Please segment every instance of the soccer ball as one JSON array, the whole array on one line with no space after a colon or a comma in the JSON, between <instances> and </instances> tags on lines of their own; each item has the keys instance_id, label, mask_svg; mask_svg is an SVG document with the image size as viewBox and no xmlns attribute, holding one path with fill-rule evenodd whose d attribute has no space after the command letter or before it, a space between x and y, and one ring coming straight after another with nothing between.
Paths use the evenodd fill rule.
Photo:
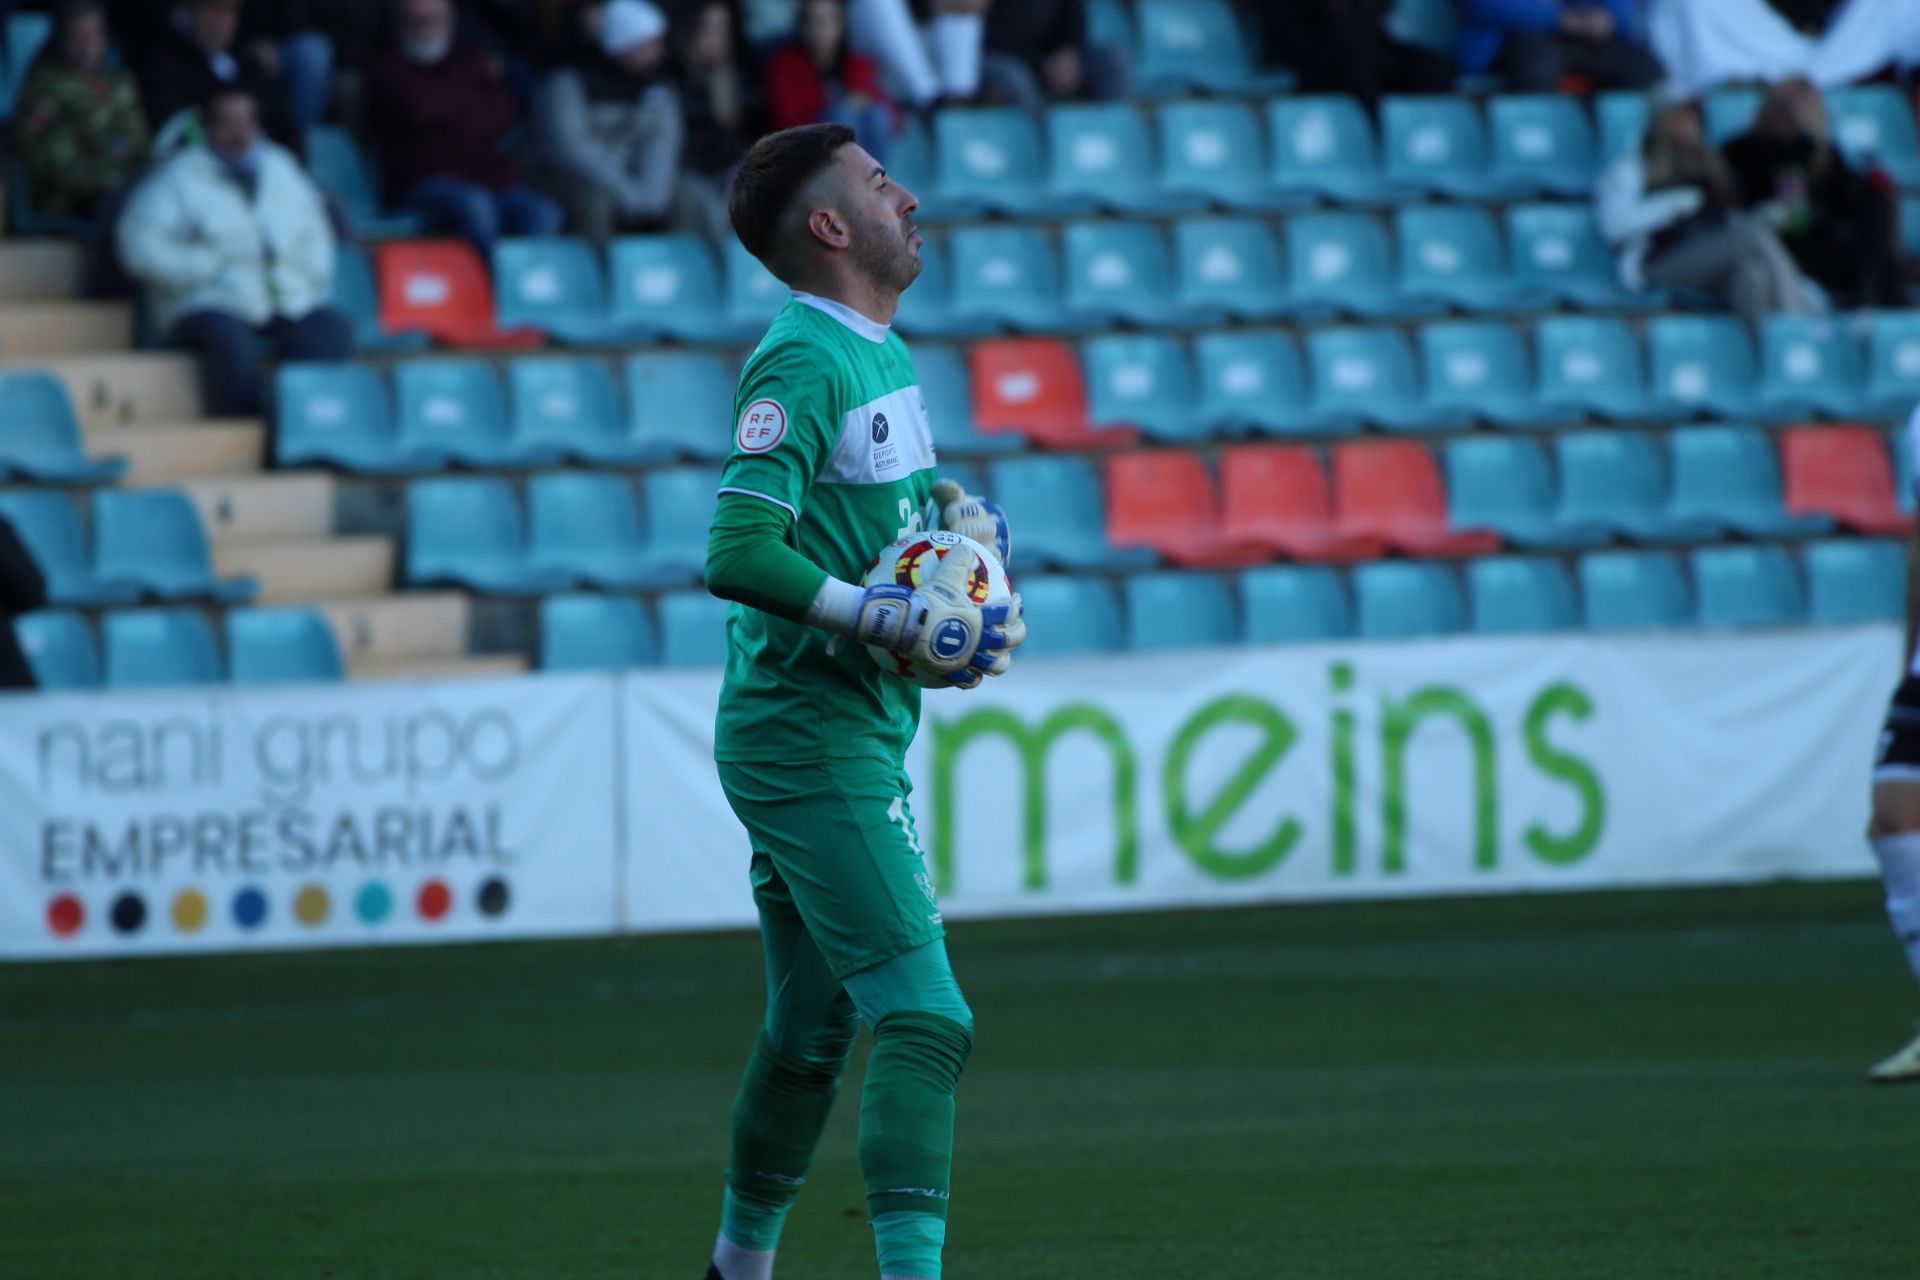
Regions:
<instances>
[{"instance_id":1,"label":"soccer ball","mask_svg":"<svg viewBox=\"0 0 1920 1280\"><path fill-rule=\"evenodd\" d=\"M890 543L877 554L861 584L868 587L892 584L918 588L936 564L950 554L971 555L976 563L969 584L969 598L983 606L1012 604L1012 588L1009 578L996 556L978 543L959 534L942 531L911 533ZM871 645L866 649L875 663L890 674L927 688L949 688L945 674L918 668L912 660Z\"/></svg>"}]
</instances>

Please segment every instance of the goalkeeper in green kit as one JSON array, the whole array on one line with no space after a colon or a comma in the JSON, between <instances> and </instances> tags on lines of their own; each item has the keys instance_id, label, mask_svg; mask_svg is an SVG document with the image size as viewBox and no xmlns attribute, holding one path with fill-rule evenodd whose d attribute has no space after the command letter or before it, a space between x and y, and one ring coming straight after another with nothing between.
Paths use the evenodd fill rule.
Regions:
<instances>
[{"instance_id":1,"label":"goalkeeper in green kit","mask_svg":"<svg viewBox=\"0 0 1920 1280\"><path fill-rule=\"evenodd\" d=\"M882 670L865 650L886 649L961 688L1005 672L1025 632L1018 603L981 606L970 597L971 556L947 555L917 586L858 586L877 548L912 532L941 528L970 537L1006 561L1007 523L997 507L935 478L933 442L909 351L889 327L900 296L922 270L914 200L837 124L793 129L761 139L740 164L729 207L741 243L795 291L743 368L736 399L733 450L725 468L706 562L708 589L731 601L727 664L716 724L716 761L724 791L751 839L750 877L763 933L768 1009L736 1101L722 1218L708 1280L769 1280L785 1216L802 1188L860 1020L871 1026L875 1040L860 1104L859 1155L884 1280L939 1280L947 1216L956 1083L971 1050L974 1022L947 960L941 914L907 802L906 750L918 724L919 687Z\"/></svg>"}]
</instances>

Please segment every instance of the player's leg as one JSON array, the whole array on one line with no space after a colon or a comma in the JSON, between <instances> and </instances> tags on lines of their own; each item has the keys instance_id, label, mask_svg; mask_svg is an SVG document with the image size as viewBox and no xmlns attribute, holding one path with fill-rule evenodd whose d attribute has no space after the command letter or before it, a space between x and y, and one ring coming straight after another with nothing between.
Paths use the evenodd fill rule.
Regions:
<instances>
[{"instance_id":1,"label":"player's leg","mask_svg":"<svg viewBox=\"0 0 1920 1280\"><path fill-rule=\"evenodd\" d=\"M1889 919L1916 977L1920 979L1920 678L1908 676L1897 691L1882 738L1875 774L1872 818L1869 837L1880 866ZM1905 1047L1873 1067L1869 1077L1877 1082L1920 1081L1920 1034Z\"/></svg>"},{"instance_id":2,"label":"player's leg","mask_svg":"<svg viewBox=\"0 0 1920 1280\"><path fill-rule=\"evenodd\" d=\"M770 857L755 854L752 873L765 953L768 1008L735 1102L730 1157L720 1230L712 1268L721 1280L768 1280L784 1222L806 1179L811 1160L831 1110L858 1023L855 1007L810 936Z\"/></svg>"}]
</instances>

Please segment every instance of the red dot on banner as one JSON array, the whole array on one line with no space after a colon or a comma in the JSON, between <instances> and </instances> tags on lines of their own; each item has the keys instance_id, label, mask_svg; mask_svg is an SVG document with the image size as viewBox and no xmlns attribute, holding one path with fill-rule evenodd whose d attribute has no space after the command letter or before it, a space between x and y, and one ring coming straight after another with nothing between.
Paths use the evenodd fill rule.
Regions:
<instances>
[{"instance_id":1,"label":"red dot on banner","mask_svg":"<svg viewBox=\"0 0 1920 1280\"><path fill-rule=\"evenodd\" d=\"M47 911L48 926L53 933L62 937L72 936L84 925L85 913L83 905L78 898L70 894L63 894L52 900Z\"/></svg>"},{"instance_id":2,"label":"red dot on banner","mask_svg":"<svg viewBox=\"0 0 1920 1280\"><path fill-rule=\"evenodd\" d=\"M417 908L420 916L429 921L435 921L445 916L450 908L452 899L451 893L445 882L437 879L426 882L420 889L417 896Z\"/></svg>"}]
</instances>

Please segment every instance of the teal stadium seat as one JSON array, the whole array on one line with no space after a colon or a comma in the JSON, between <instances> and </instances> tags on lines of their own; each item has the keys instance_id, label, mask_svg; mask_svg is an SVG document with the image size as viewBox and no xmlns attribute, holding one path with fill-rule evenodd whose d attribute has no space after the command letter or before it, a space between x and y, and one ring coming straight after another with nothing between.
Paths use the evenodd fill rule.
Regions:
<instances>
[{"instance_id":1,"label":"teal stadium seat","mask_svg":"<svg viewBox=\"0 0 1920 1280\"><path fill-rule=\"evenodd\" d=\"M1048 199L1067 207L1092 204L1114 213L1164 215L1202 208L1206 202L1195 194L1181 195L1161 190L1153 167L1154 141L1147 119L1138 107L1125 103L1076 103L1052 106L1047 113L1047 175L1045 189Z\"/></svg>"},{"instance_id":2,"label":"teal stadium seat","mask_svg":"<svg viewBox=\"0 0 1920 1280\"><path fill-rule=\"evenodd\" d=\"M1088 198L1057 198L1047 191L1047 172L1039 129L1027 111L1013 107L946 109L935 116L934 135L938 172L936 191L942 207L949 212L982 210L1022 216L1051 215L1090 210L1095 204Z\"/></svg>"},{"instance_id":3,"label":"teal stadium seat","mask_svg":"<svg viewBox=\"0 0 1920 1280\"><path fill-rule=\"evenodd\" d=\"M1652 438L1637 432L1613 430L1561 434L1555 441L1557 468L1561 483L1558 523L1572 527L1598 526L1626 538L1644 542L1700 542L1718 536L1719 528L1711 519L1678 517L1671 510L1671 494L1664 453Z\"/></svg>"},{"instance_id":4,"label":"teal stadium seat","mask_svg":"<svg viewBox=\"0 0 1920 1280\"><path fill-rule=\"evenodd\" d=\"M1569 204L1528 204L1509 207L1505 216L1514 285L1530 294L1545 294L1577 308L1593 310L1633 310L1661 306L1661 295L1655 292L1637 293L1628 291L1620 283L1616 256L1601 238L1589 206Z\"/></svg>"},{"instance_id":5,"label":"teal stadium seat","mask_svg":"<svg viewBox=\"0 0 1920 1280\"><path fill-rule=\"evenodd\" d=\"M514 359L506 365L511 434L517 451L562 451L570 460L586 464L618 463L634 460L634 454L623 436L624 417L619 393L607 366L596 358L531 356Z\"/></svg>"},{"instance_id":6,"label":"teal stadium seat","mask_svg":"<svg viewBox=\"0 0 1920 1280\"><path fill-rule=\"evenodd\" d=\"M1425 402L1414 361L1405 338L1398 331L1381 328L1336 328L1311 331L1307 338L1308 363L1311 370L1312 408L1322 421L1339 421L1353 418L1388 431L1412 432L1454 429L1468 425L1474 416L1465 410L1430 406Z\"/></svg>"},{"instance_id":7,"label":"teal stadium seat","mask_svg":"<svg viewBox=\"0 0 1920 1280\"><path fill-rule=\"evenodd\" d=\"M967 322L984 322L1025 331L1045 331L1086 327L1086 317L1071 317L1061 303L1063 295L1055 252L1045 232L1035 225L999 225L961 227L949 238L953 280L952 315Z\"/></svg>"},{"instance_id":8,"label":"teal stadium seat","mask_svg":"<svg viewBox=\"0 0 1920 1280\"><path fill-rule=\"evenodd\" d=\"M229 679L234 684L342 682L347 674L336 636L323 614L308 607L235 609L224 617Z\"/></svg>"},{"instance_id":9,"label":"teal stadium seat","mask_svg":"<svg viewBox=\"0 0 1920 1280\"><path fill-rule=\"evenodd\" d=\"M1872 317L1868 344L1869 348L1866 399L1869 412L1876 417L1904 416L1920 398L1920 311L1879 312Z\"/></svg>"},{"instance_id":10,"label":"teal stadium seat","mask_svg":"<svg viewBox=\"0 0 1920 1280\"><path fill-rule=\"evenodd\" d=\"M275 374L275 457L282 467L322 464L361 474L390 476L443 469L449 458L441 447L417 441L402 442L397 433L387 391L374 366L355 363L323 364L283 364Z\"/></svg>"},{"instance_id":11,"label":"teal stadium seat","mask_svg":"<svg viewBox=\"0 0 1920 1280\"><path fill-rule=\"evenodd\" d=\"M1485 125L1472 101L1463 97L1419 96L1386 98L1381 105L1382 147L1386 174L1390 181L1450 198L1475 200L1515 198L1524 190L1496 174Z\"/></svg>"},{"instance_id":12,"label":"teal stadium seat","mask_svg":"<svg viewBox=\"0 0 1920 1280\"><path fill-rule=\"evenodd\" d=\"M92 630L81 615L63 610L44 610L15 617L12 622L17 640L39 689L50 692L95 690L103 684L102 659Z\"/></svg>"},{"instance_id":13,"label":"teal stadium seat","mask_svg":"<svg viewBox=\"0 0 1920 1280\"><path fill-rule=\"evenodd\" d=\"M1486 556L1469 561L1465 567L1471 630L1487 634L1551 632L1578 629L1580 615L1576 594L1566 569L1558 560L1511 556Z\"/></svg>"},{"instance_id":14,"label":"teal stadium seat","mask_svg":"<svg viewBox=\"0 0 1920 1280\"><path fill-rule=\"evenodd\" d=\"M1138 91L1148 96L1177 96L1192 92L1215 93L1247 93L1281 87L1283 80L1257 75L1252 53L1232 7L1224 0L1137 0L1134 9L1137 34L1135 76Z\"/></svg>"},{"instance_id":15,"label":"teal stadium seat","mask_svg":"<svg viewBox=\"0 0 1920 1280\"><path fill-rule=\"evenodd\" d=\"M1692 624L1694 613L1691 593L1677 557L1669 551L1606 551L1581 556L1578 567L1584 624L1589 631L1612 632L1683 628Z\"/></svg>"},{"instance_id":16,"label":"teal stadium seat","mask_svg":"<svg viewBox=\"0 0 1920 1280\"><path fill-rule=\"evenodd\" d=\"M1582 200L1591 198L1598 176L1594 130L1579 100L1566 94L1497 95L1488 102L1487 117L1493 147L1493 178L1519 190Z\"/></svg>"},{"instance_id":17,"label":"teal stadium seat","mask_svg":"<svg viewBox=\"0 0 1920 1280\"><path fill-rule=\"evenodd\" d=\"M556 464L565 456L558 447L514 439L500 382L491 364L475 357L400 363L394 370L397 428L396 437L402 452L430 453L475 468L504 468Z\"/></svg>"},{"instance_id":18,"label":"teal stadium seat","mask_svg":"<svg viewBox=\"0 0 1920 1280\"><path fill-rule=\"evenodd\" d=\"M743 340L758 338L790 299L792 291L734 238L728 236L723 250L724 272L724 331Z\"/></svg>"},{"instance_id":19,"label":"teal stadium seat","mask_svg":"<svg viewBox=\"0 0 1920 1280\"><path fill-rule=\"evenodd\" d=\"M1906 615L1907 564L1905 550L1899 543L1880 539L1821 540L1807 544L1802 555L1806 572L1809 616L1813 622L1833 624L1903 620Z\"/></svg>"},{"instance_id":20,"label":"teal stadium seat","mask_svg":"<svg viewBox=\"0 0 1920 1280\"><path fill-rule=\"evenodd\" d=\"M1910 255L1920 256L1920 196L1907 195L1902 197L1900 208L1901 234L1902 243Z\"/></svg>"},{"instance_id":21,"label":"teal stadium seat","mask_svg":"<svg viewBox=\"0 0 1920 1280\"><path fill-rule=\"evenodd\" d=\"M1175 314L1173 276L1166 240L1152 224L1101 221L1067 223L1062 233L1066 305L1069 312L1105 327L1119 322L1147 328L1183 322L1200 323L1220 318L1203 312L1189 316Z\"/></svg>"},{"instance_id":22,"label":"teal stadium seat","mask_svg":"<svg viewBox=\"0 0 1920 1280\"><path fill-rule=\"evenodd\" d=\"M1615 317L1557 315L1543 318L1535 328L1536 361L1540 379L1538 400L1554 418L1579 418L1589 415L1620 421L1645 421L1660 415L1648 393L1641 350L1632 330L1625 321Z\"/></svg>"},{"instance_id":23,"label":"teal stadium seat","mask_svg":"<svg viewBox=\"0 0 1920 1280\"><path fill-rule=\"evenodd\" d=\"M758 319L730 319L723 310L724 293L711 248L698 236L677 234L614 239L609 252L610 315L622 326L644 327L654 334L692 342L758 337L775 307L765 308L755 299L748 308ZM730 269L745 273L747 264L735 265L730 257ZM755 287L764 288L764 281L754 280Z\"/></svg>"},{"instance_id":24,"label":"teal stadium seat","mask_svg":"<svg viewBox=\"0 0 1920 1280\"><path fill-rule=\"evenodd\" d=\"M648 570L648 559L635 497L625 478L617 475L576 472L557 472L534 476L527 485L528 535L528 563L536 570L604 589L617 590L678 583L678 575L668 575L663 582Z\"/></svg>"},{"instance_id":25,"label":"teal stadium seat","mask_svg":"<svg viewBox=\"0 0 1920 1280\"><path fill-rule=\"evenodd\" d=\"M1599 137L1599 162L1604 165L1641 147L1651 116L1650 95L1638 90L1615 90L1598 94L1593 98Z\"/></svg>"},{"instance_id":26,"label":"teal stadium seat","mask_svg":"<svg viewBox=\"0 0 1920 1280\"><path fill-rule=\"evenodd\" d=\"M1721 146L1750 127L1758 113L1764 97L1762 89L1746 86L1720 88L1706 95L1704 102L1704 121L1708 140L1715 146Z\"/></svg>"},{"instance_id":27,"label":"teal stadium seat","mask_svg":"<svg viewBox=\"0 0 1920 1280\"><path fill-rule=\"evenodd\" d=\"M1451 54L1457 48L1459 37L1459 18L1452 0L1396 0L1387 19L1388 31L1401 40Z\"/></svg>"},{"instance_id":28,"label":"teal stadium seat","mask_svg":"<svg viewBox=\"0 0 1920 1280\"><path fill-rule=\"evenodd\" d=\"M1020 578L1023 616L1029 628L1028 639L1019 651L1019 660L1073 655L1116 652L1124 649L1127 635L1113 587L1103 579L1077 576L1031 575Z\"/></svg>"},{"instance_id":29,"label":"teal stadium seat","mask_svg":"<svg viewBox=\"0 0 1920 1280\"><path fill-rule=\"evenodd\" d=\"M1112 44L1131 54L1136 43L1132 20L1127 6L1119 0L1087 0L1087 29L1089 41L1094 44Z\"/></svg>"},{"instance_id":30,"label":"teal stadium seat","mask_svg":"<svg viewBox=\"0 0 1920 1280\"><path fill-rule=\"evenodd\" d=\"M1454 321L1424 325L1418 332L1427 406L1439 412L1469 414L1473 419L1508 428L1535 428L1564 425L1577 417L1570 411L1554 412L1537 398L1529 354L1518 330L1509 325L1488 321Z\"/></svg>"},{"instance_id":31,"label":"teal stadium seat","mask_svg":"<svg viewBox=\"0 0 1920 1280\"><path fill-rule=\"evenodd\" d=\"M1260 219L1241 217L1192 217L1174 223L1174 255L1177 262L1173 301L1175 315L1222 315L1245 321L1272 320L1286 315L1290 308L1280 252L1270 226Z\"/></svg>"},{"instance_id":32,"label":"teal stadium seat","mask_svg":"<svg viewBox=\"0 0 1920 1280\"><path fill-rule=\"evenodd\" d=\"M1227 101L1189 101L1169 104L1159 111L1158 189L1176 198L1241 209L1262 209L1296 202L1273 190L1266 180L1267 167L1258 119L1251 105Z\"/></svg>"},{"instance_id":33,"label":"teal stadium seat","mask_svg":"<svg viewBox=\"0 0 1920 1280\"><path fill-rule=\"evenodd\" d=\"M1695 587L1696 619L1700 625L1708 627L1782 626L1803 622L1806 614L1802 589L1791 553L1781 546L1725 545L1698 549L1690 555Z\"/></svg>"},{"instance_id":34,"label":"teal stadium seat","mask_svg":"<svg viewBox=\"0 0 1920 1280\"><path fill-rule=\"evenodd\" d=\"M1352 411L1323 416L1312 407L1298 345L1288 333L1268 330L1239 330L1198 334L1194 341L1201 419L1211 431L1234 435L1263 434L1280 436L1352 433L1360 429L1362 418Z\"/></svg>"},{"instance_id":35,"label":"teal stadium seat","mask_svg":"<svg viewBox=\"0 0 1920 1280\"><path fill-rule=\"evenodd\" d=\"M1595 522L1563 522L1557 484L1544 448L1536 441L1514 437L1480 435L1451 440L1444 446L1449 518L1455 528L1491 528L1507 540L1526 548L1561 550L1602 546L1609 538L1609 528Z\"/></svg>"},{"instance_id":36,"label":"teal stadium seat","mask_svg":"<svg viewBox=\"0 0 1920 1280\"><path fill-rule=\"evenodd\" d=\"M1322 642L1347 638L1353 633L1352 607L1342 572L1327 566L1264 566L1245 570L1239 575L1246 641L1254 645Z\"/></svg>"},{"instance_id":37,"label":"teal stadium seat","mask_svg":"<svg viewBox=\"0 0 1920 1280\"><path fill-rule=\"evenodd\" d=\"M1512 279L1497 225L1486 210L1473 206L1405 205L1395 212L1399 295L1405 305L1422 310L1453 309L1472 312L1493 312L1544 308L1552 304L1552 294L1538 286L1523 287Z\"/></svg>"},{"instance_id":38,"label":"teal stadium seat","mask_svg":"<svg viewBox=\"0 0 1920 1280\"><path fill-rule=\"evenodd\" d=\"M644 543L648 549L645 569L651 582L697 584L703 581L708 532L713 522L721 481L719 468L701 467L649 471L641 482Z\"/></svg>"},{"instance_id":39,"label":"teal stadium seat","mask_svg":"<svg viewBox=\"0 0 1920 1280\"><path fill-rule=\"evenodd\" d=\"M1889 84L1873 84L1835 88L1826 94L1832 139L1840 151L1857 166L1882 168L1904 189L1920 188L1920 139L1916 139L1915 106L1911 96Z\"/></svg>"},{"instance_id":40,"label":"teal stadium seat","mask_svg":"<svg viewBox=\"0 0 1920 1280\"><path fill-rule=\"evenodd\" d=\"M1037 455L994 461L987 490L1008 514L1009 522L1018 532L1018 556L1024 565L1073 572L1145 568L1155 563L1154 553L1143 548L1113 548L1106 542L1107 512L1101 480L1087 460L1069 456Z\"/></svg>"},{"instance_id":41,"label":"teal stadium seat","mask_svg":"<svg viewBox=\"0 0 1920 1280\"><path fill-rule=\"evenodd\" d=\"M356 237L368 239L406 238L419 235L424 225L418 215L386 212L381 206L372 167L349 131L335 126L317 125L308 129L306 139L307 167L317 185L344 208Z\"/></svg>"},{"instance_id":42,"label":"teal stadium seat","mask_svg":"<svg viewBox=\"0 0 1920 1280\"><path fill-rule=\"evenodd\" d=\"M1761 349L1758 397L1764 416L1772 420L1783 421L1816 416L1845 419L1862 415L1869 409L1864 394L1866 379L1858 340L1847 322L1827 317L1785 314L1764 316L1760 325Z\"/></svg>"},{"instance_id":43,"label":"teal stadium seat","mask_svg":"<svg viewBox=\"0 0 1920 1280\"><path fill-rule=\"evenodd\" d=\"M1652 393L1664 417L1677 418L1692 416L1749 418L1759 416L1760 405L1756 395L1759 377L1750 340L1742 323L1730 315L1660 315L1649 322L1646 331Z\"/></svg>"},{"instance_id":44,"label":"teal stadium seat","mask_svg":"<svg viewBox=\"0 0 1920 1280\"><path fill-rule=\"evenodd\" d=\"M658 634L644 604L636 598L590 594L558 594L542 599L539 610L539 668L548 672L606 671L653 665L661 659Z\"/></svg>"},{"instance_id":45,"label":"teal stadium seat","mask_svg":"<svg viewBox=\"0 0 1920 1280\"><path fill-rule=\"evenodd\" d=\"M954 313L952 271L948 247L936 237L924 236L921 248L921 271L911 287L901 297L893 324L903 332L916 338L925 336L951 338L982 336L997 331L996 322L976 317L962 318Z\"/></svg>"},{"instance_id":46,"label":"teal stadium seat","mask_svg":"<svg viewBox=\"0 0 1920 1280\"><path fill-rule=\"evenodd\" d=\"M138 602L141 592L138 581L103 579L95 573L77 508L67 496L57 491L17 489L0 493L0 516L11 525L29 551L45 579L48 601L59 606L101 607Z\"/></svg>"},{"instance_id":47,"label":"teal stadium seat","mask_svg":"<svg viewBox=\"0 0 1920 1280\"><path fill-rule=\"evenodd\" d=\"M1129 623L1128 647L1136 652L1227 647L1239 641L1233 594L1225 582L1213 574L1182 571L1160 571L1128 576L1123 581L1124 611Z\"/></svg>"},{"instance_id":48,"label":"teal stadium seat","mask_svg":"<svg viewBox=\"0 0 1920 1280\"><path fill-rule=\"evenodd\" d=\"M1429 300L1402 298L1397 288L1390 242L1382 223L1372 214L1352 212L1307 213L1288 219L1285 232L1292 307L1311 318L1339 314L1369 319L1434 314L1441 308Z\"/></svg>"},{"instance_id":49,"label":"teal stadium seat","mask_svg":"<svg viewBox=\"0 0 1920 1280\"><path fill-rule=\"evenodd\" d=\"M0 373L0 475L0 481L17 476L40 484L90 486L113 483L127 471L127 461L120 457L91 459L87 456L78 420L64 384L49 373L23 371Z\"/></svg>"},{"instance_id":50,"label":"teal stadium seat","mask_svg":"<svg viewBox=\"0 0 1920 1280\"><path fill-rule=\"evenodd\" d=\"M679 668L719 668L727 662L728 603L704 591L685 591L663 595L657 602L660 638L660 663L665 666Z\"/></svg>"},{"instance_id":51,"label":"teal stadium seat","mask_svg":"<svg viewBox=\"0 0 1920 1280\"><path fill-rule=\"evenodd\" d=\"M158 609L108 613L102 621L105 685L113 689L168 687L217 684L223 679L221 659L211 630L201 613L190 609Z\"/></svg>"},{"instance_id":52,"label":"teal stadium seat","mask_svg":"<svg viewBox=\"0 0 1920 1280\"><path fill-rule=\"evenodd\" d=\"M373 265L363 250L351 242L343 242L337 245L332 288L332 302L349 320L353 329L355 350L363 355L416 353L428 350L432 344L432 337L423 330L405 330L389 334L382 326Z\"/></svg>"},{"instance_id":53,"label":"teal stadium seat","mask_svg":"<svg viewBox=\"0 0 1920 1280\"><path fill-rule=\"evenodd\" d=\"M1010 433L989 434L981 432L974 414L971 379L964 357L952 348L922 344L914 350L914 362L936 449L941 458L972 457L1019 452L1023 446L1020 437Z\"/></svg>"},{"instance_id":54,"label":"teal stadium seat","mask_svg":"<svg viewBox=\"0 0 1920 1280\"><path fill-rule=\"evenodd\" d=\"M1372 126L1357 100L1341 96L1301 95L1274 98L1267 105L1267 122L1271 143L1271 166L1266 175L1266 185L1280 199L1324 199L1345 204L1382 204L1415 197L1418 188L1386 180Z\"/></svg>"},{"instance_id":55,"label":"teal stadium seat","mask_svg":"<svg viewBox=\"0 0 1920 1280\"><path fill-rule=\"evenodd\" d=\"M527 327L540 329L566 346L601 346L629 344L644 340L653 330L638 321L616 320L612 314L606 275L597 253L587 242L567 237L502 239L493 246L493 266L498 324L505 329Z\"/></svg>"},{"instance_id":56,"label":"teal stadium seat","mask_svg":"<svg viewBox=\"0 0 1920 1280\"><path fill-rule=\"evenodd\" d=\"M728 359L705 353L663 352L631 356L624 364L627 411L624 445L630 458L657 462L681 457L702 461L721 461L731 452L734 438L733 404L738 371Z\"/></svg>"},{"instance_id":57,"label":"teal stadium seat","mask_svg":"<svg viewBox=\"0 0 1920 1280\"><path fill-rule=\"evenodd\" d=\"M1824 533L1834 528L1831 517L1785 512L1778 459L1772 439L1752 427L1720 424L1677 429L1668 434L1672 481L1671 514L1683 520L1701 521L1755 537L1781 537Z\"/></svg>"},{"instance_id":58,"label":"teal stadium seat","mask_svg":"<svg viewBox=\"0 0 1920 1280\"><path fill-rule=\"evenodd\" d=\"M520 505L506 481L487 477L416 479L407 489L406 581L414 586L448 583L487 595L527 596L565 589L572 585L567 575L539 570L531 564Z\"/></svg>"},{"instance_id":59,"label":"teal stadium seat","mask_svg":"<svg viewBox=\"0 0 1920 1280\"><path fill-rule=\"evenodd\" d=\"M35 61L51 36L52 20L48 14L36 12L8 13L6 23L7 59L4 76L0 77L0 119L11 118L16 97Z\"/></svg>"},{"instance_id":60,"label":"teal stadium seat","mask_svg":"<svg viewBox=\"0 0 1920 1280\"><path fill-rule=\"evenodd\" d=\"M169 601L204 599L226 604L249 601L258 593L259 581L251 577L220 578L215 571L210 543L198 512L185 493L170 488L133 491L98 490L92 500L95 580L137 583L143 595Z\"/></svg>"},{"instance_id":61,"label":"teal stadium seat","mask_svg":"<svg viewBox=\"0 0 1920 1280\"><path fill-rule=\"evenodd\" d=\"M1106 335L1089 339L1082 345L1082 360L1089 401L1089 418L1097 431L1129 426L1156 440L1187 443L1206 436L1206 423L1195 411L1193 381L1186 353L1176 339L1159 335Z\"/></svg>"},{"instance_id":62,"label":"teal stadium seat","mask_svg":"<svg viewBox=\"0 0 1920 1280\"><path fill-rule=\"evenodd\" d=\"M1457 583L1450 568L1435 563L1386 561L1357 565L1352 572L1358 635L1364 639L1399 639L1457 633L1465 629L1465 610Z\"/></svg>"}]
</instances>

